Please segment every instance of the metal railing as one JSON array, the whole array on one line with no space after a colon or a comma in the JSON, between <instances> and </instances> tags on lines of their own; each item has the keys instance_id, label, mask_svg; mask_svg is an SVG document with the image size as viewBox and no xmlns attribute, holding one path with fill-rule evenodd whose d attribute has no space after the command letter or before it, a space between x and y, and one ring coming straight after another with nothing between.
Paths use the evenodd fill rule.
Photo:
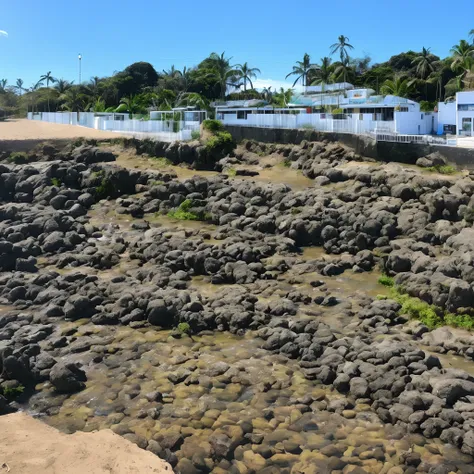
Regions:
<instances>
[{"instance_id":1,"label":"metal railing","mask_svg":"<svg viewBox=\"0 0 474 474\"><path fill-rule=\"evenodd\" d=\"M406 134L384 133L380 133L375 133L369 134L377 141L411 144L445 145L456 146L456 142L455 137L437 137L429 135L412 135Z\"/></svg>"}]
</instances>

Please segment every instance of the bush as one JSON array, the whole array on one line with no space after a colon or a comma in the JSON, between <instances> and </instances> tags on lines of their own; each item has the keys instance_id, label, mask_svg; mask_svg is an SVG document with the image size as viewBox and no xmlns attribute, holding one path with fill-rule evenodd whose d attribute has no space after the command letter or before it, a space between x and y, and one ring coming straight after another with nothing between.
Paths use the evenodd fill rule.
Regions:
<instances>
[{"instance_id":1,"label":"bush","mask_svg":"<svg viewBox=\"0 0 474 474\"><path fill-rule=\"evenodd\" d=\"M206 213L202 211L196 212L190 211L194 204L192 200L186 199L176 210L167 212L168 217L180 220L189 220L200 221L209 220L210 216Z\"/></svg>"},{"instance_id":2,"label":"bush","mask_svg":"<svg viewBox=\"0 0 474 474\"><path fill-rule=\"evenodd\" d=\"M51 178L51 183L53 186L60 187L61 185L62 184L60 179L58 178Z\"/></svg>"},{"instance_id":3,"label":"bush","mask_svg":"<svg viewBox=\"0 0 474 474\"><path fill-rule=\"evenodd\" d=\"M286 159L282 162L282 166L288 168L290 167L292 162L290 161L292 160Z\"/></svg>"},{"instance_id":4,"label":"bush","mask_svg":"<svg viewBox=\"0 0 474 474\"><path fill-rule=\"evenodd\" d=\"M24 392L25 388L22 384L19 385L15 387L4 387L3 389L3 393L4 397L10 400L12 400L18 398Z\"/></svg>"},{"instance_id":5,"label":"bush","mask_svg":"<svg viewBox=\"0 0 474 474\"><path fill-rule=\"evenodd\" d=\"M185 322L182 322L178 324L177 329L181 334L189 334L191 333L191 329L189 324Z\"/></svg>"},{"instance_id":6,"label":"bush","mask_svg":"<svg viewBox=\"0 0 474 474\"><path fill-rule=\"evenodd\" d=\"M226 171L228 176L231 177L235 177L237 173L236 169L234 168L228 168Z\"/></svg>"},{"instance_id":7,"label":"bush","mask_svg":"<svg viewBox=\"0 0 474 474\"><path fill-rule=\"evenodd\" d=\"M393 278L386 275L382 275L378 280L379 283L383 285L388 287L392 287L394 286L394 282Z\"/></svg>"},{"instance_id":8,"label":"bush","mask_svg":"<svg viewBox=\"0 0 474 474\"><path fill-rule=\"evenodd\" d=\"M194 140L196 140L200 138L200 134L201 135L199 130L193 130L191 134L191 138Z\"/></svg>"},{"instance_id":9,"label":"bush","mask_svg":"<svg viewBox=\"0 0 474 474\"><path fill-rule=\"evenodd\" d=\"M432 172L436 172L442 174L448 175L453 174L457 171L456 168L450 165L434 165L436 166L425 168L429 171Z\"/></svg>"},{"instance_id":10,"label":"bush","mask_svg":"<svg viewBox=\"0 0 474 474\"><path fill-rule=\"evenodd\" d=\"M167 158L165 157L151 157L151 158L156 165L165 167L169 166L173 166L173 162Z\"/></svg>"},{"instance_id":11,"label":"bush","mask_svg":"<svg viewBox=\"0 0 474 474\"><path fill-rule=\"evenodd\" d=\"M206 148L209 154L216 155L226 155L233 151L236 145L231 134L226 131L218 132L214 135L209 138L206 144Z\"/></svg>"},{"instance_id":12,"label":"bush","mask_svg":"<svg viewBox=\"0 0 474 474\"><path fill-rule=\"evenodd\" d=\"M9 162L16 164L22 164L26 163L31 160L30 159L27 153L23 152L15 152L11 153L8 159Z\"/></svg>"},{"instance_id":13,"label":"bush","mask_svg":"<svg viewBox=\"0 0 474 474\"><path fill-rule=\"evenodd\" d=\"M213 119L208 119L203 121L203 127L204 129L213 133L218 133L216 132L224 131L225 129L221 121Z\"/></svg>"}]
</instances>

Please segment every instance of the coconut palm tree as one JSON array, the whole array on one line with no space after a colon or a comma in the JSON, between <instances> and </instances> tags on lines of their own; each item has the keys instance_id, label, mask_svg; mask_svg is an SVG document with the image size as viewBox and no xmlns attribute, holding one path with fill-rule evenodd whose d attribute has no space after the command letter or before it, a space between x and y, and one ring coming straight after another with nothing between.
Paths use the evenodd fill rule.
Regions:
<instances>
[{"instance_id":1,"label":"coconut palm tree","mask_svg":"<svg viewBox=\"0 0 474 474\"><path fill-rule=\"evenodd\" d=\"M181 75L182 73L178 69L177 70L173 64L169 70L164 70L163 68L163 74L170 77L174 78Z\"/></svg>"},{"instance_id":2,"label":"coconut palm tree","mask_svg":"<svg viewBox=\"0 0 474 474\"><path fill-rule=\"evenodd\" d=\"M270 86L268 87L263 88L262 92L263 96L268 103L270 103L272 100L273 94L272 87Z\"/></svg>"},{"instance_id":3,"label":"coconut palm tree","mask_svg":"<svg viewBox=\"0 0 474 474\"><path fill-rule=\"evenodd\" d=\"M63 94L73 86L74 82L75 81L70 81L63 79L58 79L56 83L54 88L59 94Z\"/></svg>"},{"instance_id":4,"label":"coconut palm tree","mask_svg":"<svg viewBox=\"0 0 474 474\"><path fill-rule=\"evenodd\" d=\"M343 82L347 82L347 80L353 81L356 75L354 67L351 65L347 59L345 59L344 62L339 62L334 63L334 77L336 81L340 81L342 77Z\"/></svg>"},{"instance_id":5,"label":"coconut palm tree","mask_svg":"<svg viewBox=\"0 0 474 474\"><path fill-rule=\"evenodd\" d=\"M40 88L44 86L43 82L41 80L33 84L29 90L29 92L31 92L32 109L33 113L35 111L36 103L36 98L37 92Z\"/></svg>"},{"instance_id":6,"label":"coconut palm tree","mask_svg":"<svg viewBox=\"0 0 474 474\"><path fill-rule=\"evenodd\" d=\"M425 80L427 76L435 70L433 65L434 61L433 57L430 52L430 48L423 47L421 52L419 56L415 57L412 62L412 66L416 66L416 73L420 79Z\"/></svg>"},{"instance_id":7,"label":"coconut palm tree","mask_svg":"<svg viewBox=\"0 0 474 474\"><path fill-rule=\"evenodd\" d=\"M236 65L236 67L239 73L240 79L243 79L244 91L244 93L247 89L246 90L247 85L247 81L249 82L252 89L254 89L253 84L251 79L257 77L257 73L261 75L261 71L257 68L251 68L246 61L245 63Z\"/></svg>"},{"instance_id":8,"label":"coconut palm tree","mask_svg":"<svg viewBox=\"0 0 474 474\"><path fill-rule=\"evenodd\" d=\"M49 88L50 81L52 83L54 83L58 80L51 75L51 71L48 71L46 74L40 77L40 81L45 81L46 83L46 87ZM50 112L50 96L49 91L47 97L48 108L48 112Z\"/></svg>"},{"instance_id":9,"label":"coconut palm tree","mask_svg":"<svg viewBox=\"0 0 474 474\"><path fill-rule=\"evenodd\" d=\"M327 57L322 57L319 65L315 65L316 67L312 70L311 75L313 79L310 85L322 85L324 90L324 86L330 82L331 76L333 72L333 67L331 58Z\"/></svg>"},{"instance_id":10,"label":"coconut palm tree","mask_svg":"<svg viewBox=\"0 0 474 474\"><path fill-rule=\"evenodd\" d=\"M461 40L459 44L452 47L450 51L452 55L453 60L451 65L451 69L456 72L469 70L472 65L474 61L474 46L465 40Z\"/></svg>"},{"instance_id":11,"label":"coconut palm tree","mask_svg":"<svg viewBox=\"0 0 474 474\"><path fill-rule=\"evenodd\" d=\"M125 111L129 113L129 115L133 115L133 114L141 112L143 109L143 107L139 100L137 96L130 95L132 96L128 97L125 97L121 98L120 103L121 105L117 109L117 111Z\"/></svg>"},{"instance_id":12,"label":"coconut palm tree","mask_svg":"<svg viewBox=\"0 0 474 474\"><path fill-rule=\"evenodd\" d=\"M234 86L239 75L239 72L236 68L236 66L230 64L232 58L225 58L225 51L220 55L214 52L209 57L210 64L213 71L209 75L215 78L216 83L220 86L221 99L224 100L228 86Z\"/></svg>"},{"instance_id":13,"label":"coconut palm tree","mask_svg":"<svg viewBox=\"0 0 474 474\"><path fill-rule=\"evenodd\" d=\"M413 83L409 79L403 76L396 76L392 79L386 80L382 86L381 91L384 94L407 98L412 89Z\"/></svg>"},{"instance_id":14,"label":"coconut palm tree","mask_svg":"<svg viewBox=\"0 0 474 474\"><path fill-rule=\"evenodd\" d=\"M311 64L311 60L309 54L305 53L302 61L297 61L293 68L292 72L288 73L286 77L287 78L291 76L297 76L292 86L293 88L297 83L300 79L303 87L306 87L308 74L311 70L316 69L316 65Z\"/></svg>"},{"instance_id":15,"label":"coconut palm tree","mask_svg":"<svg viewBox=\"0 0 474 474\"><path fill-rule=\"evenodd\" d=\"M8 81L7 79L1 79L0 82L0 93L5 93Z\"/></svg>"},{"instance_id":16,"label":"coconut palm tree","mask_svg":"<svg viewBox=\"0 0 474 474\"><path fill-rule=\"evenodd\" d=\"M427 81L431 83L436 85L436 98L439 103L442 99L444 71L442 65L438 62L434 62L434 69L429 76Z\"/></svg>"},{"instance_id":17,"label":"coconut palm tree","mask_svg":"<svg viewBox=\"0 0 474 474\"><path fill-rule=\"evenodd\" d=\"M469 37L474 44L474 29L471 29L468 35L469 35Z\"/></svg>"},{"instance_id":18,"label":"coconut palm tree","mask_svg":"<svg viewBox=\"0 0 474 474\"><path fill-rule=\"evenodd\" d=\"M63 102L61 106L62 109L67 110L71 112L78 112L84 110L85 102L87 98L80 90L78 86L70 88L59 97Z\"/></svg>"},{"instance_id":19,"label":"coconut palm tree","mask_svg":"<svg viewBox=\"0 0 474 474\"><path fill-rule=\"evenodd\" d=\"M355 48L349 43L349 38L341 34L338 38L338 42L334 43L330 48L330 54L332 55L339 52L341 64L349 61L349 55L347 51L349 49L351 50Z\"/></svg>"},{"instance_id":20,"label":"coconut palm tree","mask_svg":"<svg viewBox=\"0 0 474 474\"><path fill-rule=\"evenodd\" d=\"M18 78L14 87L14 89L18 91L20 96L22 96L23 91L24 91L27 89L23 87L24 83L24 82L22 79Z\"/></svg>"}]
</instances>

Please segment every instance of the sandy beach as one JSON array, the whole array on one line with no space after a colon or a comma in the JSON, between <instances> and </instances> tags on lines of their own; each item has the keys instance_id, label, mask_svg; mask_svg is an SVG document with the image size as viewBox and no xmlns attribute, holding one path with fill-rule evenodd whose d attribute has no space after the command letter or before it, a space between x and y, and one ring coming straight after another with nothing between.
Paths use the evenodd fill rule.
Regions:
<instances>
[{"instance_id":1,"label":"sandy beach","mask_svg":"<svg viewBox=\"0 0 474 474\"><path fill-rule=\"evenodd\" d=\"M0 417L0 473L25 474L127 474L135 473L146 474L158 474L173 473L171 466L152 453L141 449L133 443L114 433L110 430L88 433L78 432L72 435L64 434L40 421L36 420L24 413L17 413Z\"/></svg>"}]
</instances>

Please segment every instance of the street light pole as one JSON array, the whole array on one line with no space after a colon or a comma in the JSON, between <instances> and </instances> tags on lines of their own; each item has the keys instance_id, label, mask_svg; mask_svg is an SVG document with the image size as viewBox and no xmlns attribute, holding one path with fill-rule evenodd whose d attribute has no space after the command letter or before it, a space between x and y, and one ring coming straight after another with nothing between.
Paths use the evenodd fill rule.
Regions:
<instances>
[{"instance_id":1,"label":"street light pole","mask_svg":"<svg viewBox=\"0 0 474 474\"><path fill-rule=\"evenodd\" d=\"M81 83L81 68L82 56L80 52L78 56L79 66L79 86Z\"/></svg>"}]
</instances>

